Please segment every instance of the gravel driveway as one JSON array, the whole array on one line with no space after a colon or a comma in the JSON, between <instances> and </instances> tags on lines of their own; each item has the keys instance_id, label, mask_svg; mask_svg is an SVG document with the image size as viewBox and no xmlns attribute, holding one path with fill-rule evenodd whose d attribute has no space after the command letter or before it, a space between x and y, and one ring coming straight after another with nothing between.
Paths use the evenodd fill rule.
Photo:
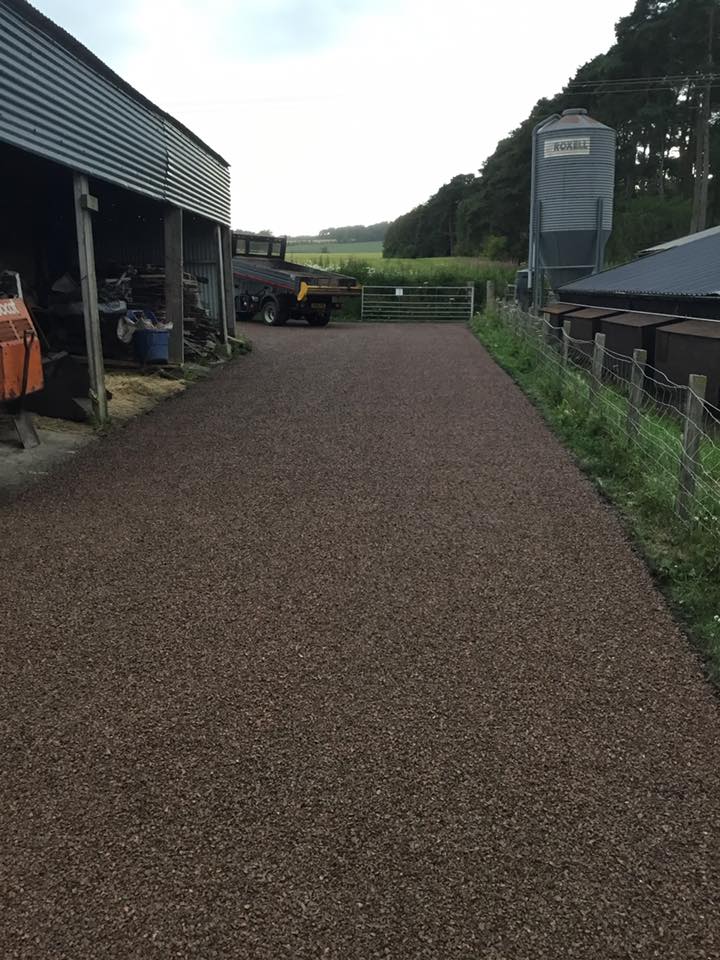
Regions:
<instances>
[{"instance_id":1,"label":"gravel driveway","mask_svg":"<svg viewBox=\"0 0 720 960\"><path fill-rule=\"evenodd\" d=\"M347 325L325 329L249 327L256 352L79 456L52 479L0 504L2 575L0 735L0 956L55 960L162 958L525 960L720 957L720 725L715 695L618 524L518 390L463 327Z\"/></svg>"}]
</instances>

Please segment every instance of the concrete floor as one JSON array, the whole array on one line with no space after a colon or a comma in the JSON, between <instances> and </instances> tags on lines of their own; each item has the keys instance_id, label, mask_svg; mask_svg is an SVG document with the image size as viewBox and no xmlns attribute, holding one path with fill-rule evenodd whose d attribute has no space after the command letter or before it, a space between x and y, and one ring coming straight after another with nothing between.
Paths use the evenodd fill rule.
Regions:
<instances>
[{"instance_id":1,"label":"concrete floor","mask_svg":"<svg viewBox=\"0 0 720 960\"><path fill-rule=\"evenodd\" d=\"M39 446L25 451L20 444L10 419L0 419L0 490L14 490L26 487L47 476L87 445L98 441L90 426L49 420L37 417L35 423L41 441Z\"/></svg>"},{"instance_id":2,"label":"concrete floor","mask_svg":"<svg viewBox=\"0 0 720 960\"><path fill-rule=\"evenodd\" d=\"M29 486L54 472L85 446L98 442L98 436L89 424L71 422L33 415L33 421L41 441L39 447L24 450L20 444L10 417L0 417L0 491L16 491ZM106 373L106 382L112 397L109 403L109 412L113 425L118 426L152 410L162 401L183 392L187 386L184 381L168 380L154 374L129 370Z\"/></svg>"}]
</instances>

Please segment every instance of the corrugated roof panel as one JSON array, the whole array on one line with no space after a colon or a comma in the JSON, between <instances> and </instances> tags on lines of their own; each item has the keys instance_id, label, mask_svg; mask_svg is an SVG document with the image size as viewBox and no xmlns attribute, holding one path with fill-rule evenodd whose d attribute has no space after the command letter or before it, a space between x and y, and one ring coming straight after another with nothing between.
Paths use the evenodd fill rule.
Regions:
<instances>
[{"instance_id":1,"label":"corrugated roof panel","mask_svg":"<svg viewBox=\"0 0 720 960\"><path fill-rule=\"evenodd\" d=\"M713 234L701 239L665 250L569 283L561 288L564 297L586 293L606 293L653 296L692 297L720 297L720 234Z\"/></svg>"},{"instance_id":2,"label":"corrugated roof panel","mask_svg":"<svg viewBox=\"0 0 720 960\"><path fill-rule=\"evenodd\" d=\"M14 12L26 23L50 38L74 57L88 66L96 75L109 81L112 86L122 92L157 116L166 120L218 160L222 165L229 166L224 159L194 133L176 119L161 109L127 82L74 37L26 0L3 0L3 6Z\"/></svg>"},{"instance_id":3,"label":"corrugated roof panel","mask_svg":"<svg viewBox=\"0 0 720 960\"><path fill-rule=\"evenodd\" d=\"M704 230L646 248L639 252L642 257L649 254L666 250L679 245L695 242L706 237L720 233L720 226L715 226Z\"/></svg>"},{"instance_id":4,"label":"corrugated roof panel","mask_svg":"<svg viewBox=\"0 0 720 960\"><path fill-rule=\"evenodd\" d=\"M161 121L139 104L135 104L47 37L30 27L0 2L0 32L6 57L14 65L11 73L3 74L0 104L0 138L14 145L63 164L157 198L163 197L166 161ZM145 148L138 151L128 150L128 128L133 128Z\"/></svg>"},{"instance_id":5,"label":"corrugated roof panel","mask_svg":"<svg viewBox=\"0 0 720 960\"><path fill-rule=\"evenodd\" d=\"M230 222L229 172L224 161L213 152L125 84L115 85L108 67L102 73L92 65L101 61L27 4L0 0L0 34L3 56L13 68L0 71L0 140L87 174L159 200L165 200L226 224ZM32 23L21 14L24 9L32 10ZM78 56L78 51L86 53L88 62ZM47 22L49 33L41 28Z\"/></svg>"},{"instance_id":6,"label":"corrugated roof panel","mask_svg":"<svg viewBox=\"0 0 720 960\"><path fill-rule=\"evenodd\" d=\"M165 132L168 157L166 196L168 201L228 225L230 224L230 177L228 169L168 125Z\"/></svg>"}]
</instances>

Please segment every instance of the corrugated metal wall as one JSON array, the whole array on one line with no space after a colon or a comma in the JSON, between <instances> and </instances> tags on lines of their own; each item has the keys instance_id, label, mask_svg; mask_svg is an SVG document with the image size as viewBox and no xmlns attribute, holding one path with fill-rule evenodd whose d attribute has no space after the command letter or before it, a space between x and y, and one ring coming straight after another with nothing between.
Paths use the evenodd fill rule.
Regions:
<instances>
[{"instance_id":1,"label":"corrugated metal wall","mask_svg":"<svg viewBox=\"0 0 720 960\"><path fill-rule=\"evenodd\" d=\"M165 130L168 155L168 170L166 198L171 203L228 225L230 221L230 179L229 170L223 167L202 151L198 145L167 124ZM198 197L202 197L202 202L198 202Z\"/></svg>"},{"instance_id":2,"label":"corrugated metal wall","mask_svg":"<svg viewBox=\"0 0 720 960\"><path fill-rule=\"evenodd\" d=\"M193 274L200 279L199 290L203 305L208 311L211 318L220 324L220 309L221 281L219 265L219 251L216 225L202 218L194 216L185 216L183 222L184 270Z\"/></svg>"},{"instance_id":3,"label":"corrugated metal wall","mask_svg":"<svg viewBox=\"0 0 720 960\"><path fill-rule=\"evenodd\" d=\"M543 155L545 143L564 138L558 132L559 122L541 131L538 140L537 177L537 198L542 204L541 232L595 230L597 219L597 201L600 196L604 199L603 218L603 229L610 231L612 227L613 211L616 135L614 130L598 125L580 129L575 136L590 143L587 155L572 155L547 158ZM565 137L573 137L572 129Z\"/></svg>"},{"instance_id":4,"label":"corrugated metal wall","mask_svg":"<svg viewBox=\"0 0 720 960\"><path fill-rule=\"evenodd\" d=\"M0 48L4 63L0 76L0 139L77 170L160 200L165 200L224 223L230 223L230 185L228 168L184 133L98 73L12 9L4 0L0 0Z\"/></svg>"},{"instance_id":5,"label":"corrugated metal wall","mask_svg":"<svg viewBox=\"0 0 720 960\"><path fill-rule=\"evenodd\" d=\"M93 217L95 256L99 277L109 261L123 267L130 265L141 267L147 264L164 264L164 235L163 206L144 197L128 195L116 187L93 180L90 184L91 190L99 199L99 212Z\"/></svg>"}]
</instances>

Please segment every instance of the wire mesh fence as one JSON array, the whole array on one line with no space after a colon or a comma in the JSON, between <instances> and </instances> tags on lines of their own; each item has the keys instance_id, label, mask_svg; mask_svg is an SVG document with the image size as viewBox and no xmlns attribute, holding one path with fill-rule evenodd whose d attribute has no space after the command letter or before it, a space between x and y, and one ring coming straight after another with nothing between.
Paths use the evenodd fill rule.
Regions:
<instances>
[{"instance_id":1,"label":"wire mesh fence","mask_svg":"<svg viewBox=\"0 0 720 960\"><path fill-rule=\"evenodd\" d=\"M559 396L569 416L585 416L625 449L642 472L644 490L658 505L720 541L720 411L704 402L702 377L691 377L689 386L672 382L660 371L646 363L644 350L636 350L632 358L606 349L604 335L598 334L593 341L572 338L569 321L536 317L511 304L497 304L499 322L516 338L520 361L547 390Z\"/></svg>"}]
</instances>

